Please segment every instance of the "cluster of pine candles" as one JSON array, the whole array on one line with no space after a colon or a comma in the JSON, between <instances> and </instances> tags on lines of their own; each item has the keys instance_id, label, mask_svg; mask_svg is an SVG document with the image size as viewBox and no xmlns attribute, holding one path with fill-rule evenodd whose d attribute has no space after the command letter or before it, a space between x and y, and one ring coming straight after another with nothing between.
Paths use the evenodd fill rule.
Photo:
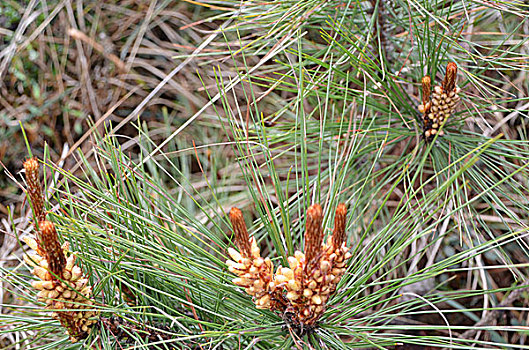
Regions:
<instances>
[{"instance_id":1,"label":"cluster of pine candles","mask_svg":"<svg viewBox=\"0 0 529 350\"><path fill-rule=\"evenodd\" d=\"M232 280L235 285L242 287L251 296L257 308L270 310L280 314L291 332L300 337L314 329L325 310L328 301L335 291L347 268L347 262L351 255L347 246L346 223L347 206L341 202L336 209L333 233L325 240L322 226L323 214L321 206L317 204L310 206L306 213L306 230L304 238L304 252L297 251L287 259L288 267L279 266L275 270L271 258L263 257L254 236L250 238L241 210L233 207L229 214L233 230L235 243L239 250L230 247L227 252L232 259L226 261L230 272L238 276ZM99 316L88 278L76 263L76 253L70 251L69 243L60 244L54 223L46 219L45 204L39 172L39 161L35 158L30 158L24 164L27 185L26 194L33 210L34 224L34 237L25 236L24 240L35 253L23 256L26 263L32 267L32 274L39 279L31 284L38 291L37 300L44 303L46 309L52 311L51 316L60 322L74 342L87 337L92 326L98 322ZM447 67L444 82L431 93L431 79L426 75L422 80L422 101L419 110L423 115L423 132L426 141L432 141L436 134L443 136L442 126L453 112L460 99L458 95L460 90L456 85L457 66L451 62Z\"/></svg>"},{"instance_id":2,"label":"cluster of pine candles","mask_svg":"<svg viewBox=\"0 0 529 350\"><path fill-rule=\"evenodd\" d=\"M237 285L243 287L253 297L257 308L277 311L284 315L289 315L290 320L288 326L301 336L314 327L325 309L326 302L335 291L338 284L346 269L346 261L351 257L346 242L346 206L341 202L336 210L333 234L324 242L324 232L322 226L323 215L321 205L315 204L308 208L306 221L305 252L297 251L288 260L289 267L279 266L275 273L270 258L262 258L254 236L250 239L241 211L237 208L232 209L229 214L235 235L235 240L240 252L232 248L227 249L232 259L227 261L229 270L239 276L232 281ZM54 224L46 219L41 181L39 177L39 164L36 158L30 158L24 164L27 187L27 197L32 207L36 225L34 237L25 236L24 241L36 252L23 256L26 263L33 268L31 273L39 279L31 284L38 291L37 300L46 304L46 309L53 310L52 317L60 322L67 331L73 343L84 338L89 334L91 326L97 322L99 314L96 310L89 281L79 266L75 265L76 255L69 250L69 243L60 244Z\"/></svg>"},{"instance_id":3,"label":"cluster of pine candles","mask_svg":"<svg viewBox=\"0 0 529 350\"><path fill-rule=\"evenodd\" d=\"M323 242L324 234L322 226L323 213L320 204L309 206L306 216L305 252L298 251L292 256L288 257L289 267L279 266L275 274L271 259L261 257L259 248L254 237L250 238L241 212L238 208L233 208L230 212L230 220L234 229L236 243L240 251L229 247L229 255L233 260L226 261L230 271L239 277L232 280L236 285L244 287L246 292L253 297L256 307L262 309L268 309L278 312L282 315L288 315L289 325L300 337L308 330L312 329L324 311L327 300L335 291L338 284L346 269L346 262L351 256L347 247L345 230L346 224L346 204L340 203L336 210L333 234L329 236L327 242Z\"/></svg>"},{"instance_id":4,"label":"cluster of pine candles","mask_svg":"<svg viewBox=\"0 0 529 350\"><path fill-rule=\"evenodd\" d=\"M60 244L54 224L46 219L46 213L44 209L44 198L39 173L39 164L36 158L30 158L24 164L27 187L27 197L32 207L35 220L34 237L25 236L24 240L35 253L25 255L24 259L29 266L33 267L31 273L39 279L33 282L32 286L39 291L37 295L37 300L46 304L46 309L53 311L51 315L54 319L58 320L67 331L73 343L84 338L89 334L90 328L97 320L98 313L92 297L92 289L87 278L80 267L76 264L76 252L71 252L69 243Z\"/></svg>"}]
</instances>

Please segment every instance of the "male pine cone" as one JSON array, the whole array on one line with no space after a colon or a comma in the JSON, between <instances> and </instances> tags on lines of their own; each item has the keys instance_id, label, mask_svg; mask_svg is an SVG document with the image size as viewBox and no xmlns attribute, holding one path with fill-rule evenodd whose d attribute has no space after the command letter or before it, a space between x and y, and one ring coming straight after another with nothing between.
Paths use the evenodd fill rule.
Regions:
<instances>
[{"instance_id":1,"label":"male pine cone","mask_svg":"<svg viewBox=\"0 0 529 350\"><path fill-rule=\"evenodd\" d=\"M23 164L26 172L27 195L32 205L35 218L40 220L36 238L25 236L24 241L37 253L29 255L24 255L24 259L28 265L33 267L32 274L37 277L37 281L32 282L32 286L39 291L37 295L37 300L46 304L46 309L53 310L52 317L60 322L62 326L66 328L72 342L76 342L89 334L90 326L95 323L98 312L94 310L94 302L92 298L92 288L89 284L88 278L84 276L81 268L75 264L76 256L69 251L69 243L60 245L54 223L45 219L44 202L39 176L39 166L36 158L31 158Z\"/></svg>"},{"instance_id":2,"label":"male pine cone","mask_svg":"<svg viewBox=\"0 0 529 350\"><path fill-rule=\"evenodd\" d=\"M431 95L431 80L429 76L423 77L421 82L422 86L422 103L418 108L423 115L423 128L424 136L426 141L432 141L436 134L443 135L444 131L439 129L454 112L456 107L460 100L459 94L460 88L456 86L457 70L457 65L451 61L447 66L445 77L441 86L435 86Z\"/></svg>"},{"instance_id":3,"label":"male pine cone","mask_svg":"<svg viewBox=\"0 0 529 350\"><path fill-rule=\"evenodd\" d=\"M338 205L335 217L335 225L333 233L324 244L322 241L324 234L322 226L323 215L321 205L315 204L308 208L307 212L305 242L305 252L296 251L294 256L288 257L289 267L279 266L275 275L273 271L273 266L269 258L262 259L254 238L249 238L241 211L234 207L229 214L235 234L235 240L240 252L232 248L227 249L232 260L226 261L230 271L240 277L233 279L234 284L244 287L247 293L253 296L257 307L278 311L282 314L288 311L294 315L293 322L301 326L313 326L324 312L327 301L334 292L346 269L346 262L351 256L349 249L346 245L346 207L343 203Z\"/></svg>"}]
</instances>

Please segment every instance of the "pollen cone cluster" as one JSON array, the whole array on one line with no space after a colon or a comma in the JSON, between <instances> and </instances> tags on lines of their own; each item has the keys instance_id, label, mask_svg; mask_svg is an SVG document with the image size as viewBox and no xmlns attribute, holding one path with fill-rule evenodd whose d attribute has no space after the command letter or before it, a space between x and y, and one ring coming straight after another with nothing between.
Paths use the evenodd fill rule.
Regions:
<instances>
[{"instance_id":1,"label":"pollen cone cluster","mask_svg":"<svg viewBox=\"0 0 529 350\"><path fill-rule=\"evenodd\" d=\"M433 90L433 94L431 94L431 80L429 76L422 77L422 103L418 108L423 115L423 126L424 136L427 141L432 141L437 133L440 137L445 133L440 129L442 125L454 112L456 107L460 100L459 94L460 88L456 86L457 65L452 62L447 65L445 78L441 86L435 86Z\"/></svg>"},{"instance_id":2,"label":"pollen cone cluster","mask_svg":"<svg viewBox=\"0 0 529 350\"><path fill-rule=\"evenodd\" d=\"M79 266L75 265L76 255L69 251L69 243L65 243L61 246L59 242L57 233L53 223L44 219L38 225L37 239L26 236L23 240L37 253L25 255L24 259L28 265L33 267L32 274L40 280L32 282L32 286L39 291L37 295L37 300L46 304L46 309L53 310L52 317L60 321L61 325L66 328L71 340L75 342L87 336L91 325L96 322L97 311L93 311L94 305L92 298L92 289L87 278L83 274L82 270ZM45 217L42 211L38 212L38 208L43 209L43 204L35 195L35 184L40 185L38 178L38 164L34 158L24 164L26 171L26 178L28 186L27 194L36 198L30 198L33 205L35 218ZM29 167L25 165L30 161L37 163L36 167ZM35 181L29 181L32 177Z\"/></svg>"},{"instance_id":3,"label":"pollen cone cluster","mask_svg":"<svg viewBox=\"0 0 529 350\"><path fill-rule=\"evenodd\" d=\"M257 308L264 309L279 309L281 302L281 295L276 295L273 283L273 264L269 258L263 259L260 255L260 250L256 243L255 239L249 237L242 213L238 208L232 208L229 215L235 234L235 241L240 250L240 253L232 248L228 248L228 253L233 260L228 260L227 263L230 272L236 274L238 278L233 279L233 283L239 286L244 287L246 292L253 297Z\"/></svg>"},{"instance_id":4,"label":"pollen cone cluster","mask_svg":"<svg viewBox=\"0 0 529 350\"><path fill-rule=\"evenodd\" d=\"M323 216L321 207L316 204L308 208L306 220L305 247L305 252L296 251L294 256L288 257L288 267L279 266L274 275L271 261L267 268L265 279L261 279L260 275L248 273L248 277L252 276L253 285L264 286L259 290L262 294L258 296L247 289L248 294L252 295L258 308L267 308L283 313L287 311L294 314L294 322L301 328L314 325L325 310L325 305L329 298L335 291L338 283L346 271L346 262L351 256L345 242L346 208L345 204L339 204L335 216L335 226L332 236L329 236L326 242L322 242L324 234L322 226L322 220ZM259 256L249 255L239 246L241 253L230 248L229 252L231 257L236 261L241 261L236 267L235 262L228 259L227 263L231 271L241 276L243 271L251 270L256 264L252 262L264 259ZM258 249L253 238L249 241L258 254ZM232 281L239 286L241 278L237 278ZM237 227L233 222L235 217L230 212L233 228ZM243 238L235 229L235 235L241 236L235 240L239 241ZM241 215L236 224L244 223ZM235 207L231 212L241 213ZM270 303L262 303L263 299L271 301ZM247 265L241 262L247 260ZM259 261L258 265L263 266Z\"/></svg>"}]
</instances>

